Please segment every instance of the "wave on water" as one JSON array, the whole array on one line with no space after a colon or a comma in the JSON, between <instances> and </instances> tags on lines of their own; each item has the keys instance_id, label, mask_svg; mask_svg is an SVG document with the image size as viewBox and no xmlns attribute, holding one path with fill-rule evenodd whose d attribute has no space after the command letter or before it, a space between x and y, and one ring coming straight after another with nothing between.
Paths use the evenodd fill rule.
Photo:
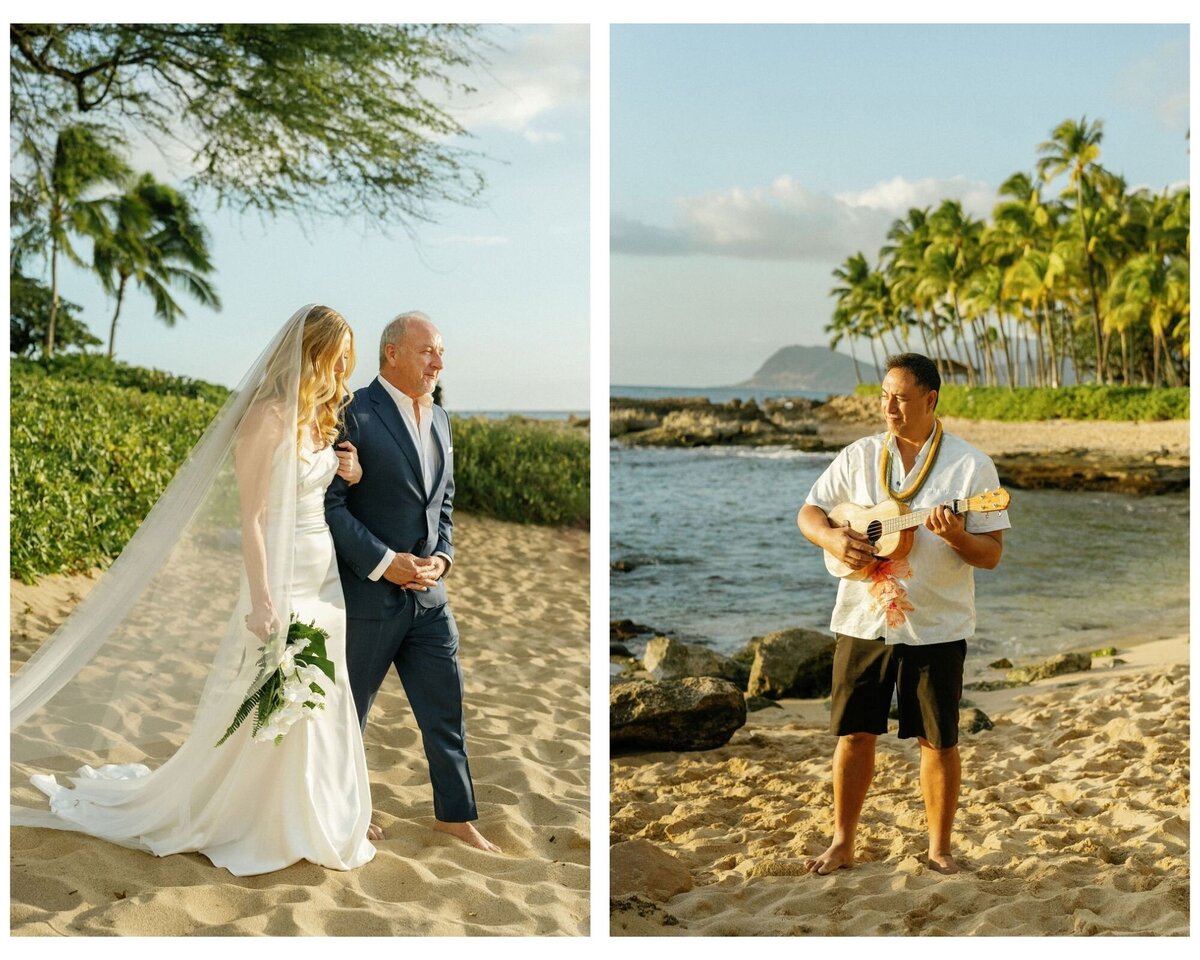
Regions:
<instances>
[{"instance_id":1,"label":"wave on water","mask_svg":"<svg viewBox=\"0 0 1200 960\"><path fill-rule=\"evenodd\" d=\"M830 461L836 455L832 452L804 451L788 447L774 446L764 447L719 447L703 448L704 452L711 456L756 460L789 461Z\"/></svg>"},{"instance_id":2,"label":"wave on water","mask_svg":"<svg viewBox=\"0 0 1200 960\"><path fill-rule=\"evenodd\" d=\"M806 451L784 446L760 446L756 447L738 446L666 447L658 447L650 448L623 444L616 440L611 440L609 447L611 454L631 453L648 449L659 450L671 450L678 460L698 459L733 459L771 461L798 461L818 463L833 460L834 452ZM641 464L635 462L629 465L635 468Z\"/></svg>"}]
</instances>

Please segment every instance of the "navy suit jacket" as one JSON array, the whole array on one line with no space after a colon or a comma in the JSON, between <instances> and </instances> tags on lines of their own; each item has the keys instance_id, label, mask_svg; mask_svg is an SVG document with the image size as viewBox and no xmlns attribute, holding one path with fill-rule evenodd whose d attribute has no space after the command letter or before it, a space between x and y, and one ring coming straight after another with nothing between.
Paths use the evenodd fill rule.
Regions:
<instances>
[{"instance_id":1,"label":"navy suit jacket","mask_svg":"<svg viewBox=\"0 0 1200 960\"><path fill-rule=\"evenodd\" d=\"M325 502L326 518L335 544L348 617L363 619L389 619L401 610L408 592L423 606L430 607L446 603L445 586L441 580L427 591L406 591L382 577L374 582L366 578L379 565L387 550L427 557L440 552L453 559L453 449L449 418L441 406L432 406L432 439L440 454L441 465L427 496L420 461L415 443L391 396L376 379L356 392L345 412L346 437L356 446L364 477L353 487L336 475L328 489Z\"/></svg>"}]
</instances>

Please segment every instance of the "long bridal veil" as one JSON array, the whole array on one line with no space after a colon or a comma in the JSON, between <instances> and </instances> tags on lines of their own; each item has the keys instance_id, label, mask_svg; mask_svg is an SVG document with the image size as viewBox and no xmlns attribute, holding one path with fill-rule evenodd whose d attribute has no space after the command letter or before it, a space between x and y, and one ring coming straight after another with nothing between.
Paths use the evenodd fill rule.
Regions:
<instances>
[{"instance_id":1,"label":"long bridal veil","mask_svg":"<svg viewBox=\"0 0 1200 960\"><path fill-rule=\"evenodd\" d=\"M243 694L263 642L244 625L251 606L245 559L264 576L273 606L285 624L290 610L297 472L297 406L303 326L311 305L297 310L251 366L127 546L70 616L11 679L10 796L12 824L72 828L50 812L45 796L31 784L31 777L99 777L142 776L161 769L189 738L194 726L207 738L216 704L227 705L232 688ZM201 749L216 752L215 737ZM237 736L249 736L249 722Z\"/></svg>"}]
</instances>

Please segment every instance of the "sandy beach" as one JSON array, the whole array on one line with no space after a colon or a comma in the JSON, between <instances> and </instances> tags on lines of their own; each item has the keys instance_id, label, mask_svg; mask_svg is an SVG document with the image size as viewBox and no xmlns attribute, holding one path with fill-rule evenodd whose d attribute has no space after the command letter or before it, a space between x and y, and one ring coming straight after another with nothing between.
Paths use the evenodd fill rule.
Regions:
<instances>
[{"instance_id":1,"label":"sandy beach","mask_svg":"<svg viewBox=\"0 0 1200 960\"><path fill-rule=\"evenodd\" d=\"M643 838L671 856L686 873L661 872L669 881L657 898L628 877L616 881L613 935L1056 935L1089 934L1186 935L1189 930L1189 691L1187 638L1180 637L1117 650L1119 660L1097 658L1092 670L992 692L967 691L966 698L990 717L995 728L962 737L963 789L955 830L960 874L947 878L923 865L927 839L918 783L916 742L895 739L895 721L878 743L876 776L864 808L856 867L825 877L803 875L803 859L825 850L832 826L831 755L827 701L792 700L752 714L728 745L712 751L618 757L612 763L611 843ZM663 899L662 892L692 886Z\"/></svg>"},{"instance_id":2,"label":"sandy beach","mask_svg":"<svg viewBox=\"0 0 1200 960\"><path fill-rule=\"evenodd\" d=\"M500 855L479 852L430 829L433 813L427 771L416 725L397 679L390 675L376 702L365 740L374 806L386 835L373 862L344 874L301 862L275 874L238 879L197 853L160 858L73 833L23 828L11 830L11 930L23 936L90 935L587 935L589 927L588 533L518 525L462 514L456 519L456 564L447 585L461 634L469 751L480 811L479 827L504 850ZM11 582L12 668L22 663L92 586L88 577L51 577L34 586Z\"/></svg>"},{"instance_id":3,"label":"sandy beach","mask_svg":"<svg viewBox=\"0 0 1200 960\"><path fill-rule=\"evenodd\" d=\"M1142 422L1055 420L1019 422L992 420L977 420L948 416L942 418L944 430L958 436L992 456L1053 451L1085 451L1122 457L1188 459L1190 444L1190 420L1175 420ZM819 435L828 443L841 446L883 430L877 403L873 398L840 398L839 409L855 416L830 419L819 423Z\"/></svg>"},{"instance_id":4,"label":"sandy beach","mask_svg":"<svg viewBox=\"0 0 1200 960\"><path fill-rule=\"evenodd\" d=\"M965 693L965 704L981 708L995 726L962 738L963 787L955 829L960 875L944 877L923 864L928 839L918 781L918 747L895 737L896 722L879 741L875 779L864 808L856 867L825 878L803 874L803 861L825 850L832 832L831 759L836 740L828 733L828 700L792 700L752 713L726 746L704 752L639 754L613 759L610 844L638 841L657 847L624 847L629 857L613 874L611 932L619 936L838 935L1186 935L1189 931L1189 677L1187 637L1156 639L1151 620L1148 633L1130 627L1115 657L1094 657L1092 669L1018 687ZM944 427L994 456L1068 449L1188 463L1188 422L1125 423L1061 421L1014 423L946 418ZM873 404L862 403L859 418L845 417L821 424L821 437L839 445L880 430ZM977 663L967 682L1004 676ZM1081 634L1077 649L1092 651Z\"/></svg>"}]
</instances>

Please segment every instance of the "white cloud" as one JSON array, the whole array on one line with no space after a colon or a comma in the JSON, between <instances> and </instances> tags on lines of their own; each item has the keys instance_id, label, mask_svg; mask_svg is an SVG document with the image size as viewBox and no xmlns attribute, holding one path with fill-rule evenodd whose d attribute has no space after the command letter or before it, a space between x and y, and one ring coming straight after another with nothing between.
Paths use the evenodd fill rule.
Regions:
<instances>
[{"instance_id":1,"label":"white cloud","mask_svg":"<svg viewBox=\"0 0 1200 960\"><path fill-rule=\"evenodd\" d=\"M1117 72L1114 82L1115 92L1118 98L1128 105L1152 110L1165 129L1184 130L1189 122L1189 97L1188 50L1186 40L1164 42L1157 50L1126 65Z\"/></svg>"},{"instance_id":2,"label":"white cloud","mask_svg":"<svg viewBox=\"0 0 1200 960\"><path fill-rule=\"evenodd\" d=\"M450 106L449 111L468 129L493 127L521 134L532 144L555 143L564 139L561 132L547 128L547 122L564 110L586 111L589 99L589 33L587 25L556 25L536 28L522 28L514 37L502 34L495 38L501 49L492 53L486 66L464 78L477 89L475 93Z\"/></svg>"},{"instance_id":3,"label":"white cloud","mask_svg":"<svg viewBox=\"0 0 1200 960\"><path fill-rule=\"evenodd\" d=\"M966 211L980 218L987 215L996 201L995 190L984 183L963 178L907 180L899 176L861 190L831 195L810 190L786 175L763 187L740 188L677 200L677 224L664 228L615 214L611 226L611 252L638 255L708 254L759 260L837 261L858 250L870 254L884 243L892 222L913 207L935 206L944 199L960 199Z\"/></svg>"},{"instance_id":4,"label":"white cloud","mask_svg":"<svg viewBox=\"0 0 1200 960\"><path fill-rule=\"evenodd\" d=\"M835 199L854 207L863 207L891 211L898 215L914 207L935 206L945 199L955 199L961 201L965 210L977 217L988 216L997 201L996 191L990 186L980 181L970 181L961 176L940 180L932 178L909 180L898 176L861 191L835 194Z\"/></svg>"}]
</instances>

